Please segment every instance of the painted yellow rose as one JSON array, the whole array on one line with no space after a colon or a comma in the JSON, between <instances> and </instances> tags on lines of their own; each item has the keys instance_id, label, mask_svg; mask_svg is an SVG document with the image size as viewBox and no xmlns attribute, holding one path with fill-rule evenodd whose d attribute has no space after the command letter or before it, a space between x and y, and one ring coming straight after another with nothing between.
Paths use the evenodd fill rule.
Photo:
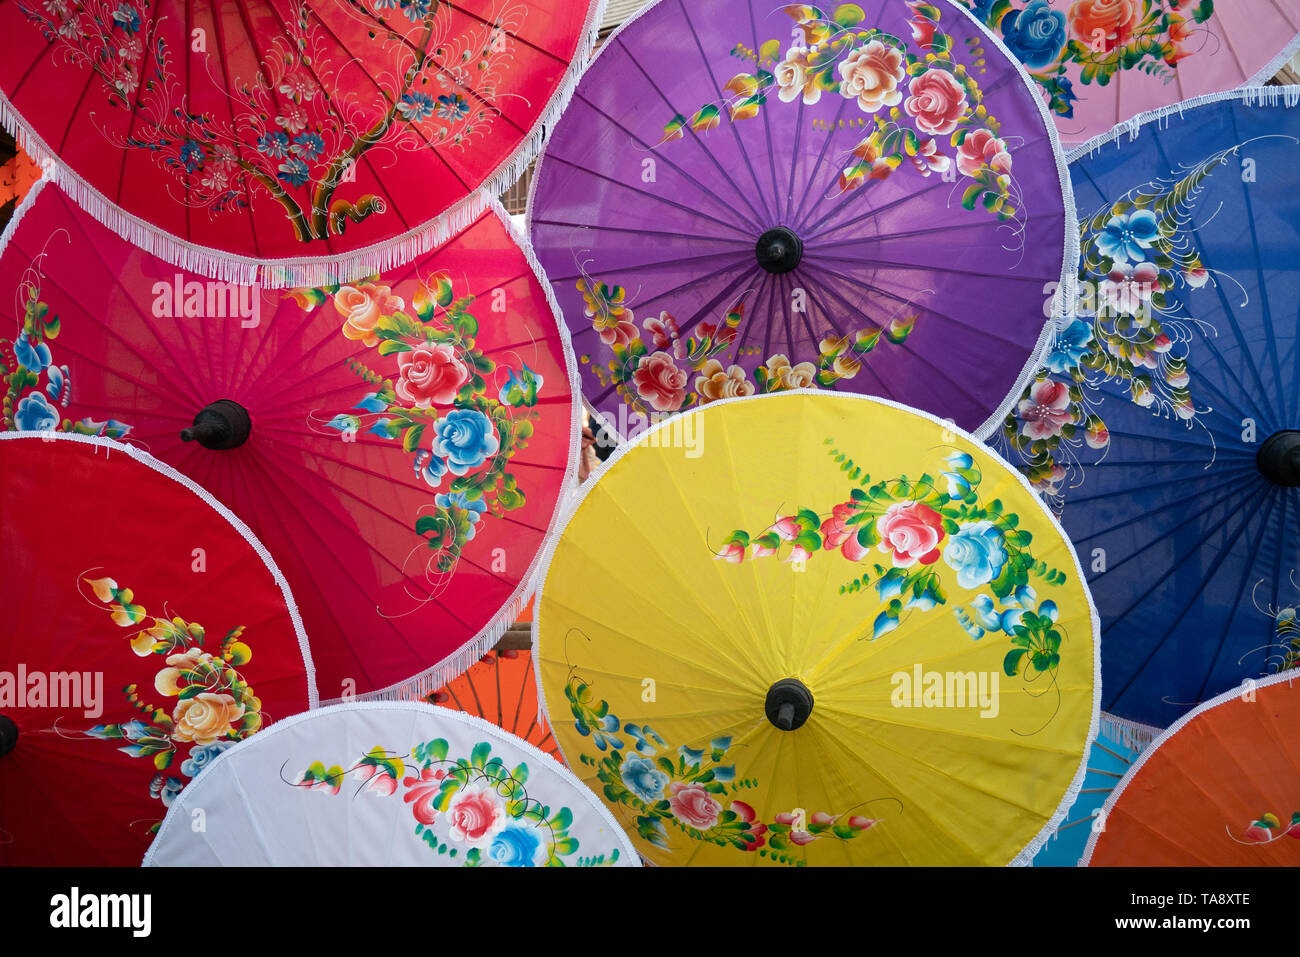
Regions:
<instances>
[{"instance_id":1,"label":"painted yellow rose","mask_svg":"<svg viewBox=\"0 0 1300 957\"><path fill-rule=\"evenodd\" d=\"M232 730L232 724L243 717L245 709L229 694L201 693L196 696L179 702L173 714L174 729L172 735L174 740L205 745L214 743Z\"/></svg>"},{"instance_id":2,"label":"painted yellow rose","mask_svg":"<svg viewBox=\"0 0 1300 957\"><path fill-rule=\"evenodd\" d=\"M766 364L769 377L769 391L813 387L818 369L813 363L805 361L792 366L788 357L782 353L769 358Z\"/></svg>"},{"instance_id":3,"label":"painted yellow rose","mask_svg":"<svg viewBox=\"0 0 1300 957\"><path fill-rule=\"evenodd\" d=\"M177 696L182 689L179 681L182 671L193 670L200 665L213 659L212 655L195 648L192 648L184 653L169 655L166 660L167 667L159 671L155 678L155 687L158 692L166 696Z\"/></svg>"},{"instance_id":4,"label":"painted yellow rose","mask_svg":"<svg viewBox=\"0 0 1300 957\"><path fill-rule=\"evenodd\" d=\"M700 370L700 374L695 381L695 389L701 397L701 405L718 399L752 395L755 391L754 384L746 380L745 370L736 364L725 369L717 359L709 359Z\"/></svg>"},{"instance_id":5,"label":"painted yellow rose","mask_svg":"<svg viewBox=\"0 0 1300 957\"><path fill-rule=\"evenodd\" d=\"M373 330L380 317L404 309L404 300L392 294L391 287L363 281L355 285L344 286L335 293L333 300L335 307L345 319L343 333L346 338L362 341L368 348L377 345L379 341Z\"/></svg>"}]
</instances>

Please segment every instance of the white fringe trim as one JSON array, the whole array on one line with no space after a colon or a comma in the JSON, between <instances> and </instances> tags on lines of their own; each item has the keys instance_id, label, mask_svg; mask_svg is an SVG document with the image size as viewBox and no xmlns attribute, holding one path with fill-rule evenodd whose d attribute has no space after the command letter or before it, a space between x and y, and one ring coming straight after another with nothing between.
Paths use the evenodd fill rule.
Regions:
<instances>
[{"instance_id":1,"label":"white fringe trim","mask_svg":"<svg viewBox=\"0 0 1300 957\"><path fill-rule=\"evenodd\" d=\"M415 730L415 722L421 715L436 726L450 724L468 725L473 731L472 736L495 741L556 774L573 791L572 804L582 800L611 833L611 841L619 844L629 866L636 866L638 854L626 832L602 801L566 766L532 744L505 731L499 726L478 716L421 702L370 702L354 701L319 708L278 721L263 731L244 739L218 755L217 761L228 762L236 755L253 747L269 748L271 738L295 725L317 720L338 723L343 731L351 723L340 716L348 712L396 712L412 714L411 730ZM178 829L183 836L191 833L191 811L184 805L200 796L198 781L216 780L216 776L205 776L197 779L180 792L169 808L156 836L142 859L141 867L156 866L155 852L171 829ZM365 809L371 802L357 801L352 806Z\"/></svg>"},{"instance_id":2,"label":"white fringe trim","mask_svg":"<svg viewBox=\"0 0 1300 957\"><path fill-rule=\"evenodd\" d=\"M1128 142L1135 141L1145 124L1155 122L1157 130L1168 128L1168 119L1176 114L1182 120L1188 111L1210 104L1228 101L1236 101L1248 106L1273 107L1281 105L1290 108L1300 104L1300 85L1285 86L1251 86L1197 97L1157 109L1141 113L1126 121L1070 150L1066 156L1069 163L1097 154L1104 147L1112 143L1120 145L1120 139L1127 134Z\"/></svg>"},{"instance_id":3,"label":"white fringe trim","mask_svg":"<svg viewBox=\"0 0 1300 957\"><path fill-rule=\"evenodd\" d=\"M1257 86L1262 85L1279 73L1300 51L1300 33L1298 33L1282 50L1242 86Z\"/></svg>"},{"instance_id":4,"label":"white fringe trim","mask_svg":"<svg viewBox=\"0 0 1300 957\"><path fill-rule=\"evenodd\" d=\"M1203 714L1220 706L1240 699L1247 687L1257 694L1261 689L1284 682L1290 685L1300 680L1300 673L1295 670L1287 670L1271 676L1254 680L1248 679L1249 685L1241 685L1223 693L1188 712L1167 729L1157 735L1137 759L1107 798L1098 815L1108 819L1115 805L1129 786L1133 784L1145 763L1167 742L1192 721ZM1089 866L1098 840L1105 832L1092 832L1079 863L1080 868Z\"/></svg>"},{"instance_id":5,"label":"white fringe trim","mask_svg":"<svg viewBox=\"0 0 1300 957\"><path fill-rule=\"evenodd\" d=\"M1127 748L1139 752L1144 750L1162 733L1162 729L1103 712L1100 716L1100 733L1123 744Z\"/></svg>"},{"instance_id":6,"label":"white fringe trim","mask_svg":"<svg viewBox=\"0 0 1300 957\"><path fill-rule=\"evenodd\" d=\"M345 698L328 699L330 704L346 701L409 701L422 699L461 675L494 647L532 599L538 583L541 557L564 524L575 484L581 448L581 431L584 423L580 379L568 330L550 284L544 274L528 239L517 232L504 208L495 197L489 196L485 199L486 208L496 215L521 252L544 294L559 336L572 407L568 454L560 493L553 508L547 531L514 593L479 634L451 655L408 679L378 690Z\"/></svg>"},{"instance_id":7,"label":"white fringe trim","mask_svg":"<svg viewBox=\"0 0 1300 957\"><path fill-rule=\"evenodd\" d=\"M984 446L990 460L999 465L1024 489L1035 506L1059 536L1070 558L1087 604L1092 630L1093 667L1093 697L1088 731L1082 746L1076 773L1056 809L1033 839L1006 866L1030 866L1035 855L1056 832L1080 793L1087 773L1087 761L1091 745L1098 735L1102 689L1100 617L1072 542L1054 514L1048 509L1024 475L990 447ZM570 767L580 767L565 751L560 736L554 733L559 724L549 712L541 669L544 637L540 626L546 579L565 530L583 502L603 477L631 450L649 442L657 432L673 427L675 417L654 425L631 442L621 445L573 495L558 532L544 551L539 571L533 622L532 657L540 708L550 724L558 747ZM983 446L982 440L933 414L886 399L852 393L837 393L814 389L798 389L762 395L721 399L682 414L689 415L706 415L719 407L738 402L780 402L796 397L815 396L828 401L867 402L913 414L965 438L978 446Z\"/></svg>"},{"instance_id":8,"label":"white fringe trim","mask_svg":"<svg viewBox=\"0 0 1300 957\"><path fill-rule=\"evenodd\" d=\"M388 240L341 255L295 259L261 260L186 241L120 208L59 159L0 90L0 124L16 138L21 148L31 156L78 205L111 230L143 250L171 264L202 276L241 285L258 285L271 289L318 286L351 281L402 266L443 244L473 223L490 205L488 198L506 190L524 173L543 146L548 133L569 102L594 50L607 0L591 0L573 58L547 104L522 142L490 175L478 189L430 221Z\"/></svg>"},{"instance_id":9,"label":"white fringe trim","mask_svg":"<svg viewBox=\"0 0 1300 957\"><path fill-rule=\"evenodd\" d=\"M145 466L185 487L231 525L234 529L252 548L271 575L283 598L302 657L306 674L308 706L309 711L318 707L319 701L315 678L315 668L299 611L286 579L266 548L243 521L205 489L177 470L135 446L103 437L48 431L0 432L0 441L19 440L38 442L60 441L88 445L104 449L106 458L114 452L121 452ZM278 726L281 722L276 720L271 726Z\"/></svg>"},{"instance_id":10,"label":"white fringe trim","mask_svg":"<svg viewBox=\"0 0 1300 957\"><path fill-rule=\"evenodd\" d=\"M2 258L12 238L16 233L22 220L28 211L35 205L37 197L45 187L52 179L48 169L42 168L42 174L18 204L0 236L0 258Z\"/></svg>"}]
</instances>

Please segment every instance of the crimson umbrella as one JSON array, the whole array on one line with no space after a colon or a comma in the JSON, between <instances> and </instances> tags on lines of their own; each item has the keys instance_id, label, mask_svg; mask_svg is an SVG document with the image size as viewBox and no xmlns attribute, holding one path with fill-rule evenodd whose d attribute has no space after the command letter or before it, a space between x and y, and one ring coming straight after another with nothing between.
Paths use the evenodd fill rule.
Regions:
<instances>
[{"instance_id":1,"label":"crimson umbrella","mask_svg":"<svg viewBox=\"0 0 1300 957\"><path fill-rule=\"evenodd\" d=\"M604 3L599 0L254 0L235 4L196 0L98 0L39 3L0 1L0 34L8 40L0 72L0 120L41 159L57 159L57 181L99 219L167 261L223 278L290 286L356 278L409 261L468 224L485 207L484 195L502 191L524 170L564 103L591 48Z\"/></svg>"},{"instance_id":2,"label":"crimson umbrella","mask_svg":"<svg viewBox=\"0 0 1300 957\"><path fill-rule=\"evenodd\" d=\"M0 432L0 596L7 622L0 637L0 793L0 865L132 865L138 862L169 805L218 755L272 723L317 704L311 660L296 607L281 573L246 526L193 482L139 450L103 438L47 433L40 436Z\"/></svg>"},{"instance_id":3,"label":"crimson umbrella","mask_svg":"<svg viewBox=\"0 0 1300 957\"><path fill-rule=\"evenodd\" d=\"M547 535L576 460L577 413L563 335L527 252L516 244L499 207L487 211L433 254L363 281L277 292L200 280L127 243L80 210L57 186L48 185L30 202L0 259L0 324L15 331L2 356L9 382L3 427L98 434L137 444L199 483L244 520L279 559L298 600L313 646L323 698L376 693L426 695L476 660L513 619L529 592L535 554Z\"/></svg>"}]
</instances>

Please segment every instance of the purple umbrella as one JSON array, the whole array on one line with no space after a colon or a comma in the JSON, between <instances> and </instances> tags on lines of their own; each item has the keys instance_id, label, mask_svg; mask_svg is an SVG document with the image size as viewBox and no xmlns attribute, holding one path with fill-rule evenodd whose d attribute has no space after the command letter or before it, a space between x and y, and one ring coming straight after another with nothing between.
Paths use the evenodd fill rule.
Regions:
<instances>
[{"instance_id":1,"label":"purple umbrella","mask_svg":"<svg viewBox=\"0 0 1300 957\"><path fill-rule=\"evenodd\" d=\"M963 9L944 0L779 6L771 0L660 0L613 35L581 82L542 159L529 209L534 244L569 323L588 399L609 425L626 437L651 419L722 398L810 386L880 395L944 416L983 436L1010 410L1041 350L1053 307L1072 282L1075 224L1057 136L1035 91L1000 42Z\"/></svg>"}]
</instances>

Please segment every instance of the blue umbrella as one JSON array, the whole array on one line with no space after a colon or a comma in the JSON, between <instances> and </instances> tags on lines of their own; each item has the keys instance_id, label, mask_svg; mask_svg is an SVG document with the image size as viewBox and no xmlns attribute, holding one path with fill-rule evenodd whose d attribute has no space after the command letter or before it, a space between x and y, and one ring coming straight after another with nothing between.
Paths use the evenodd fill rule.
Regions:
<instances>
[{"instance_id":1,"label":"blue umbrella","mask_svg":"<svg viewBox=\"0 0 1300 957\"><path fill-rule=\"evenodd\" d=\"M1034 858L1031 864L1036 867L1069 867L1078 866L1091 833L1104 827L1104 819L1099 818L1098 813L1113 790L1148 744L1159 734L1159 730L1119 719L1104 713L1100 715L1099 730L1090 747L1086 765L1086 773L1077 797L1066 816Z\"/></svg>"},{"instance_id":2,"label":"blue umbrella","mask_svg":"<svg viewBox=\"0 0 1300 957\"><path fill-rule=\"evenodd\" d=\"M1059 511L1084 565L1102 618L1103 709L1127 719L1165 728L1189 709L1242 682L1296 663L1286 625L1300 597L1300 272L1300 87L1275 87L1226 94L1140 117L1072 154L1071 173L1079 216L1081 300L1076 315L1061 323L1046 364L1006 421L998 442Z\"/></svg>"}]
</instances>

